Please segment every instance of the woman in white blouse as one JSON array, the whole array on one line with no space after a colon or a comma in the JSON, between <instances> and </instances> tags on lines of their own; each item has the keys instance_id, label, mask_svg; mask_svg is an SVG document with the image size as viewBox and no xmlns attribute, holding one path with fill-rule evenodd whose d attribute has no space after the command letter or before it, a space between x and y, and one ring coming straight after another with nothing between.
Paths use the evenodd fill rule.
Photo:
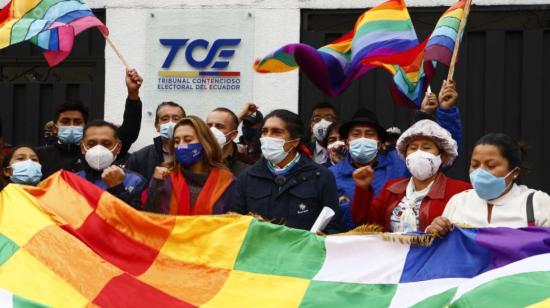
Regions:
<instances>
[{"instance_id":1,"label":"woman in white blouse","mask_svg":"<svg viewBox=\"0 0 550 308\"><path fill-rule=\"evenodd\" d=\"M550 226L550 196L544 192L531 189L525 186L516 184L516 180L525 169L525 150L516 140L502 133L491 133L481 138L477 143L472 154L470 166L470 180L474 189L467 190L452 197L447 204L442 216L435 219L426 230L426 232L443 235L452 230L453 223L460 223L475 227L510 227L515 228L531 226Z\"/></svg>"}]
</instances>

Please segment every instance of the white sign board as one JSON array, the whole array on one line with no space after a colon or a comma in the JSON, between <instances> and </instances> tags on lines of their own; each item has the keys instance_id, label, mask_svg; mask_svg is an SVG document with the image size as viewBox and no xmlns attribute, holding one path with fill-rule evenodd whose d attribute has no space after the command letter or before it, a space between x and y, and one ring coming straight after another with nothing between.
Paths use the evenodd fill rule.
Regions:
<instances>
[{"instance_id":1,"label":"white sign board","mask_svg":"<svg viewBox=\"0 0 550 308\"><path fill-rule=\"evenodd\" d=\"M254 16L245 10L177 9L170 10L161 9L150 11L147 28L147 65L145 75L148 81L144 86L144 108L146 120L153 121L156 107L160 102L173 101L183 106L188 115L196 115L203 118L216 107L226 107L237 113L246 103L251 102L253 97L254 25Z\"/></svg>"}]
</instances>

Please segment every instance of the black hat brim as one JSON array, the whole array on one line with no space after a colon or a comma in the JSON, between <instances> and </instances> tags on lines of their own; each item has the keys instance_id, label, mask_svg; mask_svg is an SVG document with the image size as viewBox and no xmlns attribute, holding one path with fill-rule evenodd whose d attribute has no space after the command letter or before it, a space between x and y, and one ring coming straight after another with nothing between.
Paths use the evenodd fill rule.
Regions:
<instances>
[{"instance_id":1,"label":"black hat brim","mask_svg":"<svg viewBox=\"0 0 550 308\"><path fill-rule=\"evenodd\" d=\"M387 133L386 131L379 123L368 118L360 119L362 118L358 118L347 122L342 125L339 130L340 137L343 139L347 139L349 135L349 133L352 127L356 125L367 125L375 128L376 129L378 134L381 141L385 140L387 137Z\"/></svg>"}]
</instances>

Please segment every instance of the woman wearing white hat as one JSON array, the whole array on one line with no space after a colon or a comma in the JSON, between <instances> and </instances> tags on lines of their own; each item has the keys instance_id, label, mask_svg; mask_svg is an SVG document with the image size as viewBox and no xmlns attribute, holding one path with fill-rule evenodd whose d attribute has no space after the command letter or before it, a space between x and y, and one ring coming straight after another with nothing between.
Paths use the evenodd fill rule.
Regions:
<instances>
[{"instance_id":1,"label":"woman wearing white hat","mask_svg":"<svg viewBox=\"0 0 550 308\"><path fill-rule=\"evenodd\" d=\"M442 167L451 166L457 156L457 144L449 132L432 120L420 120L401 135L397 142L396 147L400 156L406 160L407 167L413 177L393 180L386 183L382 191L378 197L374 198L374 192L371 184L374 178L373 167L367 166L356 170L353 174L356 186L355 196L352 205L352 212L353 220L356 225L367 224L377 224L383 226L386 232L412 232L425 230L435 218L442 214L449 199L456 194L471 188L471 185L465 182L448 178L440 171Z\"/></svg>"}]
</instances>

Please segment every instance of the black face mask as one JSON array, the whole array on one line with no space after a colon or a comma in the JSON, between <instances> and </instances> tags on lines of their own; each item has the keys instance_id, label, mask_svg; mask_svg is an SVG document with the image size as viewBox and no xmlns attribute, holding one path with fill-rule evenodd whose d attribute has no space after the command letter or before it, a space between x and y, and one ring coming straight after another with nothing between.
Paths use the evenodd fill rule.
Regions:
<instances>
[{"instance_id":1,"label":"black face mask","mask_svg":"<svg viewBox=\"0 0 550 308\"><path fill-rule=\"evenodd\" d=\"M250 127L244 126L242 128L242 136L244 140L248 141L252 141L259 138L260 134L260 130L256 129Z\"/></svg>"}]
</instances>

